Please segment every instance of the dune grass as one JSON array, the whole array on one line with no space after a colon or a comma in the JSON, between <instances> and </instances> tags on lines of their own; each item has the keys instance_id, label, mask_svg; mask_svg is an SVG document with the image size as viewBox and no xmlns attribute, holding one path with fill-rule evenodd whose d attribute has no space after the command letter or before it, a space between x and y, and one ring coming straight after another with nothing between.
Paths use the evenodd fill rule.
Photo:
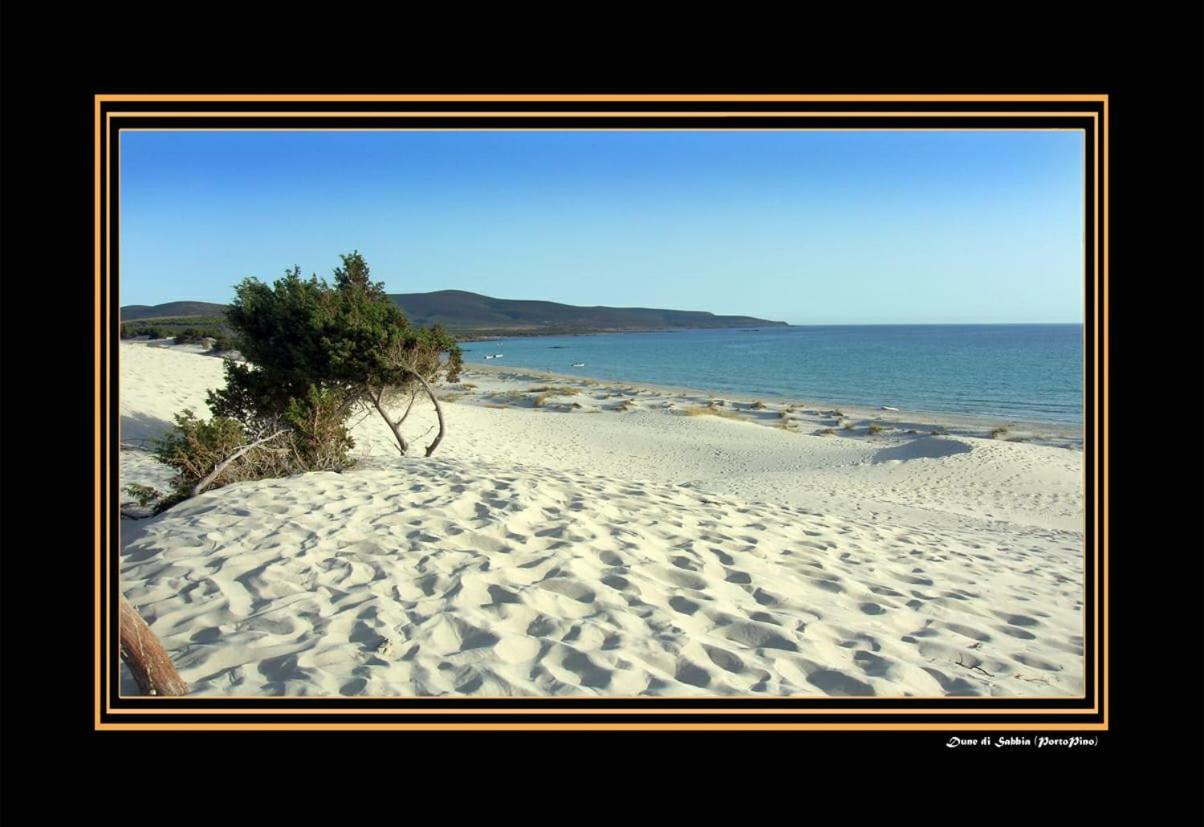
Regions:
<instances>
[{"instance_id":1,"label":"dune grass","mask_svg":"<svg viewBox=\"0 0 1204 827\"><path fill-rule=\"evenodd\" d=\"M544 394L552 396L570 396L577 395L581 392L580 389L569 386L542 386L530 388L525 392L529 393Z\"/></svg>"},{"instance_id":2,"label":"dune grass","mask_svg":"<svg viewBox=\"0 0 1204 827\"><path fill-rule=\"evenodd\" d=\"M712 415L730 419L741 419L737 413L721 408L709 406L690 406L681 409L684 414L688 416L695 416Z\"/></svg>"},{"instance_id":3,"label":"dune grass","mask_svg":"<svg viewBox=\"0 0 1204 827\"><path fill-rule=\"evenodd\" d=\"M538 394L533 401L534 408L544 408L549 400L557 397L574 396L580 393L579 389L563 386L545 386L536 388L528 389L527 394L534 393ZM576 407L582 407L577 403L572 403Z\"/></svg>"}]
</instances>

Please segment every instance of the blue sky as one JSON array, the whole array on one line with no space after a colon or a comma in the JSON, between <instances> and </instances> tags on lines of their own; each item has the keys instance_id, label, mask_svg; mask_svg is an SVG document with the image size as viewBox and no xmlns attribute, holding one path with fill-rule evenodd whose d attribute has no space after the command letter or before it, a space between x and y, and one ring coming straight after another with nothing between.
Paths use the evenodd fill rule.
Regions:
<instances>
[{"instance_id":1,"label":"blue sky","mask_svg":"<svg viewBox=\"0 0 1204 827\"><path fill-rule=\"evenodd\" d=\"M328 279L341 254L358 248L389 292L464 289L502 298L545 299L580 305L665 307L751 315L798 324L1036 322L1081 322L1083 269L1082 136L1077 132L764 132L465 132L123 132L121 140L121 304L153 304L177 300L230 301L235 283L247 276L272 281L294 264Z\"/></svg>"}]
</instances>

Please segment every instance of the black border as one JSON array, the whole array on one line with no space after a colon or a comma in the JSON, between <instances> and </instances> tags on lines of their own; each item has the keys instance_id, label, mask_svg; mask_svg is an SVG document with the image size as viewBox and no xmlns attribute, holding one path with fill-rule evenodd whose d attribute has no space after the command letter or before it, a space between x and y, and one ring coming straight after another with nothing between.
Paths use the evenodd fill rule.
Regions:
<instances>
[{"instance_id":1,"label":"black border","mask_svg":"<svg viewBox=\"0 0 1204 827\"><path fill-rule=\"evenodd\" d=\"M230 102L102 101L100 108L102 126L108 113L196 111L377 112L373 117L213 117L163 116L109 118L102 136L101 159L107 147L116 147L122 127L149 128L513 128L740 128L763 129L832 128L1055 128L1084 130L1085 153L1085 272L1096 276L1097 242L1094 233L1095 136L1105 111L1101 101L899 101L703 102L489 101L477 103L322 101ZM869 724L1004 725L1095 724L1103 720L1103 684L1090 668L1084 676L1086 696L1080 700L965 697L941 699L818 698L738 699L651 698L626 701L604 698L412 699L398 698L182 699L178 700L119 698L117 669L111 669L111 684L102 688L102 710L106 703L119 714L102 713L102 723L165 726L183 723L208 725L237 724L531 724ZM1095 370L1091 345L1095 331L1093 279L1085 283L1084 333L1085 337L1084 436L1086 584L1092 582L1095 567L1092 552L1099 521L1089 489L1094 469L1093 399ZM780 111L775 117L585 116L445 118L380 114L382 110L428 112L439 109L498 112L567 111ZM108 333L112 344L117 342L119 296L117 278L107 278L118 270L119 157L113 151L108 170L111 198L102 206L101 225L111 216L111 249L102 278L113 312ZM101 606L110 618L109 652L116 652L116 609L109 584L119 581L119 557L111 554ZM114 549L120 548L116 501L102 512L102 530ZM791 113L836 111L915 112L908 115L808 117ZM108 471L111 492L118 491L117 468L110 445L102 445L102 467ZM1040 714L956 713L956 709L1050 710ZM1083 655L1089 664L1098 643L1088 622ZM623 708L679 710L665 715L594 711ZM107 406L112 433L117 433L119 418L115 395L110 395ZM927 117L920 112L982 112L990 109L1000 114ZM1097 595L1087 589L1083 617L1093 621ZM168 706L205 710L204 714L141 711ZM1079 114L1029 117L1004 113L1042 111ZM951 712L891 714L892 710L929 709L939 707ZM508 709L505 714L451 712L456 709ZM272 714L220 714L233 710L276 709ZM699 709L751 710L734 714L685 712ZM315 710L355 708L356 712L323 715ZM831 713L797 714L797 710L833 709ZM117 376L117 348L113 346L111 372ZM841 710L884 710L880 712L848 714ZM1099 712L1084 714L1099 700Z\"/></svg>"},{"instance_id":2,"label":"black border","mask_svg":"<svg viewBox=\"0 0 1204 827\"><path fill-rule=\"evenodd\" d=\"M133 770L141 774L140 809L182 814L250 794L280 815L318 813L324 790L345 766L384 794L338 798L339 814L408 814L417 802L535 814L543 803L601 781L613 795L584 802L623 819L631 796L645 791L683 815L696 799L713 812L731 792L758 806L798 793L806 805L833 803L880 815L934 810L1028 821L1068 810L1082 819L1115 814L1149 773L1160 805L1199 813L1201 713L1197 645L1199 475L1167 484L1147 474L1153 462L1141 440L1151 430L1185 453L1198 441L1195 425L1159 404L1180 394L1181 383L1163 395L1152 373L1168 362L1178 369L1199 362L1204 168L1198 137L1204 133L1204 7L1136 8L1117 16L1092 5L930 8L857 6L840 15L815 5L796 9L802 22L768 9L699 10L660 21L650 6L630 15L590 9L588 25L564 9L545 19L514 19L482 27L460 8L454 21L432 21L413 5L387 24L342 8L309 16L243 6L232 12L186 8L64 10L9 4L1 8L2 202L3 379L1 383L3 509L0 695L3 699L1 807L44 806L47 771L96 783L98 804L111 806ZM530 733L491 732L247 733L95 732L94 723L92 349L94 93L263 93L1107 93L1110 97L1110 266L1111 388L1119 410L1133 398L1150 418L1111 431L1110 724L1098 747L1085 750L947 750L947 733L901 731ZM45 359L62 363L50 440L22 408L48 384ZM53 675L32 676L23 655L31 618L52 642ZM1147 582L1150 555L1183 556L1184 591ZM30 521L62 528L31 543L22 530ZM48 323L58 335L30 356L26 336L44 334ZM317 763L276 762L275 751L301 749ZM29 316L54 292L54 322ZM49 574L60 597L53 612L42 597ZM390 795L394 779L417 792Z\"/></svg>"}]
</instances>

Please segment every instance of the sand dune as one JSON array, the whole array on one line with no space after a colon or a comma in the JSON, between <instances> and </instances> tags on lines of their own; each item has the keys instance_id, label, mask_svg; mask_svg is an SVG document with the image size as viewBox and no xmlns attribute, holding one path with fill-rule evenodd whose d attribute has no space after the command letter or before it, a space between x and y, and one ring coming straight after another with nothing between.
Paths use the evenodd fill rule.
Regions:
<instances>
[{"instance_id":1,"label":"sand dune","mask_svg":"<svg viewBox=\"0 0 1204 827\"><path fill-rule=\"evenodd\" d=\"M1083 693L1081 452L1065 447L990 439L903 413L874 435L852 413L724 399L732 417L697 413L711 398L702 394L583 382L546 389L522 373L472 370L459 388L446 389L449 436L434 459L400 458L380 420L367 416L355 428L359 466L342 474L325 473L232 485L192 499L151 520L123 521L122 585L199 695L683 695L1065 696ZM204 390L221 382L220 359L127 343L122 346L122 426L145 439L183 406L204 412ZM144 451L122 451L122 482L163 478ZM421 411L412 430L420 442L431 412ZM909 433L919 423L950 434Z\"/></svg>"}]
</instances>

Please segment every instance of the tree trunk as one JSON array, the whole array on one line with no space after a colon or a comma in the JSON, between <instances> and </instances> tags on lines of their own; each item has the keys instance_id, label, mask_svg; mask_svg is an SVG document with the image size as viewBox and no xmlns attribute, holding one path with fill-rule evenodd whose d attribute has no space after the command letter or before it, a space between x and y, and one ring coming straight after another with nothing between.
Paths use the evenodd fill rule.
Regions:
<instances>
[{"instance_id":1,"label":"tree trunk","mask_svg":"<svg viewBox=\"0 0 1204 827\"><path fill-rule=\"evenodd\" d=\"M389 426L398 443L400 452L403 456L407 454L408 448L408 444L401 432L401 427L405 417L396 421L392 420L384 409L382 403L384 388L374 395L370 390L368 395L377 411ZM407 407L407 416L409 410Z\"/></svg>"},{"instance_id":2,"label":"tree trunk","mask_svg":"<svg viewBox=\"0 0 1204 827\"><path fill-rule=\"evenodd\" d=\"M121 595L119 609L119 629L121 657L129 668L142 693L148 695L160 695L181 696L187 694L188 686L178 673L162 645L141 616L125 597Z\"/></svg>"},{"instance_id":3,"label":"tree trunk","mask_svg":"<svg viewBox=\"0 0 1204 827\"><path fill-rule=\"evenodd\" d=\"M442 407L436 395L433 390L424 378L419 373L413 372L421 383L432 402L435 408L438 422L438 432L436 437L432 443L427 447L425 456L430 457L440 444L445 434L445 425Z\"/></svg>"}]
</instances>

